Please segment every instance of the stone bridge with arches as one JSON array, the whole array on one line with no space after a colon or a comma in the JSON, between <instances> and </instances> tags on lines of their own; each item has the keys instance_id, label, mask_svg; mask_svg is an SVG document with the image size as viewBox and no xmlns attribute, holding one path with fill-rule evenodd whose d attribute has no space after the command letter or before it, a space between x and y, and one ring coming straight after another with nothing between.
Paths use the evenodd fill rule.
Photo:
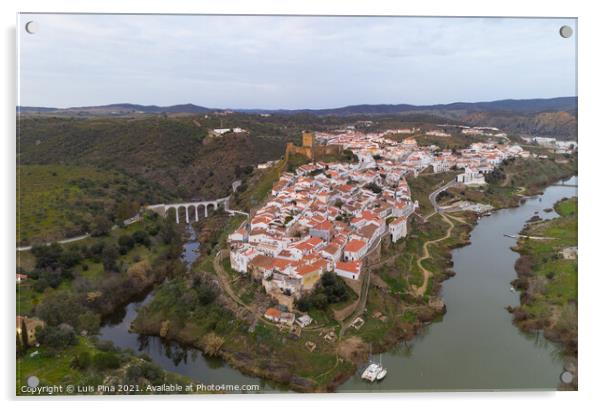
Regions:
<instances>
[{"instance_id":1,"label":"stone bridge with arches","mask_svg":"<svg viewBox=\"0 0 602 409\"><path fill-rule=\"evenodd\" d=\"M170 210L174 209L176 223L180 223L180 209L184 208L184 218L186 223L197 222L200 220L199 213L206 218L209 216L209 210L217 211L220 206L226 211L229 211L229 196L223 198L206 201L197 201L163 204L159 204L147 206L147 209L155 212L166 218L169 214Z\"/></svg>"}]
</instances>

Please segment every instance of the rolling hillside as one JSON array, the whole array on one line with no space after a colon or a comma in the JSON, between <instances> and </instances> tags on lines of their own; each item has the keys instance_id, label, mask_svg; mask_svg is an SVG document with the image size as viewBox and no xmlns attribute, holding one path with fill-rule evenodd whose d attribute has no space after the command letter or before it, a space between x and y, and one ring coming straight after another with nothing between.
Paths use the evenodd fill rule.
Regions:
<instances>
[{"instance_id":1,"label":"rolling hillside","mask_svg":"<svg viewBox=\"0 0 602 409\"><path fill-rule=\"evenodd\" d=\"M57 240L77 236L92 231L100 221L109 227L135 215L142 204L151 200L170 198L161 188L113 170L106 170L88 166L42 165L23 165L18 168L17 179L17 217L16 221L17 233L17 242L21 245Z\"/></svg>"},{"instance_id":2,"label":"rolling hillside","mask_svg":"<svg viewBox=\"0 0 602 409\"><path fill-rule=\"evenodd\" d=\"M43 117L21 118L18 122L19 163L23 165L55 165L90 166L119 171L161 188L165 196L184 199L199 198L211 199L229 194L231 184L240 174L243 169L261 162L278 158L284 153L284 138L258 136L254 134L230 135L214 139L207 138L207 128L192 116L167 118L156 115L142 118L51 118Z\"/></svg>"}]
</instances>

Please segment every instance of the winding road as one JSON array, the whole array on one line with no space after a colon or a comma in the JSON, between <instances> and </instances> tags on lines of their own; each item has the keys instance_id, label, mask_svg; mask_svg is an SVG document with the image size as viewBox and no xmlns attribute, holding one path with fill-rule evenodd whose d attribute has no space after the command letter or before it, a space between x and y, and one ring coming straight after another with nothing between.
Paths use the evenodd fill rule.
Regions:
<instances>
[{"instance_id":1,"label":"winding road","mask_svg":"<svg viewBox=\"0 0 602 409\"><path fill-rule=\"evenodd\" d=\"M457 184L457 183L454 178L451 181L442 186L438 188L429 195L429 200L434 209L435 213L441 213L442 210L437 203L436 199L437 197L440 193Z\"/></svg>"},{"instance_id":2,"label":"winding road","mask_svg":"<svg viewBox=\"0 0 602 409\"><path fill-rule=\"evenodd\" d=\"M91 233L87 233L82 235L56 241L47 242L39 245L44 246L50 246L52 243L65 244L83 240L91 237ZM123 224L126 226L140 221L141 219L140 214L133 217L125 220L124 220ZM17 247L16 249L18 252L31 250L33 246L25 246ZM111 230L119 229L119 225L112 225Z\"/></svg>"}]
</instances>

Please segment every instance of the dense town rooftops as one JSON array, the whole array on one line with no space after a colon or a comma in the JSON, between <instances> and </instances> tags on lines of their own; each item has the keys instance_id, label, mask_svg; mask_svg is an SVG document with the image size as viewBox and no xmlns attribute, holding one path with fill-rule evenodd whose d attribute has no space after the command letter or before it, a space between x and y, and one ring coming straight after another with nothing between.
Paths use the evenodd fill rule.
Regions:
<instances>
[{"instance_id":1,"label":"dense town rooftops","mask_svg":"<svg viewBox=\"0 0 602 409\"><path fill-rule=\"evenodd\" d=\"M388 139L387 135L405 133L401 132L362 133L354 130L316 133L317 143L342 145L344 149L350 149L358 158L357 162L325 163L321 162L299 166L294 172L283 172L272 188L271 195L250 220L229 236L231 265L236 271L247 272L251 269L266 272L272 271L273 277L268 291L279 290L297 298L300 291L308 291L317 281L314 274L319 275L329 270L348 278L357 279L367 252L384 234L390 234L393 241L406 236L408 219L418 206L413 199L406 178L415 176L429 167L436 173L457 169L465 169L464 183L483 182L483 173L491 171L506 158L525 154L519 145L487 143L474 143L465 149L449 150L431 146L419 146L415 134L421 130L411 129L406 133L414 135L399 141Z\"/></svg>"}]
</instances>

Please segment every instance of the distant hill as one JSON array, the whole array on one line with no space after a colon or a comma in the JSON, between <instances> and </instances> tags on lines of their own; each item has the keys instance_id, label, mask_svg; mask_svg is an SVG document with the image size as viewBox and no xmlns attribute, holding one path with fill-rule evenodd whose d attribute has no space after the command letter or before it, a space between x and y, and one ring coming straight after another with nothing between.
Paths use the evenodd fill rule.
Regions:
<instances>
[{"instance_id":1,"label":"distant hill","mask_svg":"<svg viewBox=\"0 0 602 409\"><path fill-rule=\"evenodd\" d=\"M154 105L141 105L125 103L113 104L98 106L63 108L31 107L25 106L21 107L17 107L17 112L22 113L38 113L62 115L71 115L75 114L82 115L114 115L143 114L180 113L194 114L221 111L217 109L212 109L192 104L183 104L163 107Z\"/></svg>"},{"instance_id":2,"label":"distant hill","mask_svg":"<svg viewBox=\"0 0 602 409\"><path fill-rule=\"evenodd\" d=\"M561 139L577 139L577 97L560 97L548 99L530 99L516 100L512 99L473 103L461 102L434 105L384 104L372 105L366 104L327 109L268 110L264 109L232 109L228 111L246 114L269 114L285 117L313 117L318 118L335 117L396 115L406 118L410 116L435 117L469 125L492 126L514 133L530 135L551 136ZM99 106L67 108L63 109L40 107L18 107L17 111L26 116L88 117L103 116L131 117L141 115L176 114L203 114L213 112L225 112L226 110L187 104L169 106L141 105L122 103Z\"/></svg>"},{"instance_id":3,"label":"distant hill","mask_svg":"<svg viewBox=\"0 0 602 409\"><path fill-rule=\"evenodd\" d=\"M368 104L347 106L338 108L326 109L275 110L266 110L256 109L238 110L239 112L258 113L276 113L285 114L308 113L320 115L346 115L369 114L390 114L423 111L456 111L479 112L506 111L520 113L533 113L549 111L576 111L577 107L577 97L560 97L548 99L532 99L516 100L512 99L484 102L466 103L468 102L459 102L447 104L427 105L393 104L384 104L370 105Z\"/></svg>"},{"instance_id":4,"label":"distant hill","mask_svg":"<svg viewBox=\"0 0 602 409\"><path fill-rule=\"evenodd\" d=\"M526 99L520 100L510 99L485 102L459 102L447 104L425 105L397 104L366 104L324 109L294 109L290 110L284 109L230 109L235 112L248 113L294 114L305 113L319 115L347 115L370 114L391 114L418 111L453 111L482 112L503 111L522 113L532 113L554 111L577 111L577 97L559 97L548 99ZM200 113L224 111L223 109L209 108L192 104L185 104L168 106L144 105L122 103L108 105L65 108L31 107L24 106L16 108L18 112L25 113L39 112L48 113L112 113Z\"/></svg>"}]
</instances>

